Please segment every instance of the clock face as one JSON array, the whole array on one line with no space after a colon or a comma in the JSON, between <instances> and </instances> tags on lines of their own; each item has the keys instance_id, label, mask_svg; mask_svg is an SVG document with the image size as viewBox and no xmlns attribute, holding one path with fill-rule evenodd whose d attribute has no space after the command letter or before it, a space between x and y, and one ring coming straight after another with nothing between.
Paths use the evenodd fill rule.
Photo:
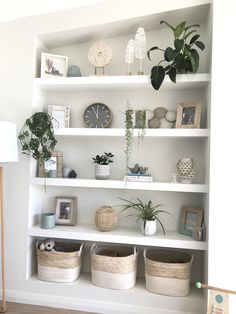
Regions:
<instances>
[{"instance_id":1,"label":"clock face","mask_svg":"<svg viewBox=\"0 0 236 314\"><path fill-rule=\"evenodd\" d=\"M86 127L93 128L106 128L110 126L112 119L112 115L110 110L107 105L100 103L94 103L87 107L84 113L84 120Z\"/></svg>"}]
</instances>

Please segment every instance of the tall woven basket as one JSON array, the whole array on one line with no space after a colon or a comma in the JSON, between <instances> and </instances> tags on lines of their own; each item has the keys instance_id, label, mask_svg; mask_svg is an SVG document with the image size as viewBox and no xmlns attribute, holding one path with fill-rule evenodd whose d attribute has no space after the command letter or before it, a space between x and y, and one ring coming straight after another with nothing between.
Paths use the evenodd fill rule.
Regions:
<instances>
[{"instance_id":1,"label":"tall woven basket","mask_svg":"<svg viewBox=\"0 0 236 314\"><path fill-rule=\"evenodd\" d=\"M81 267L82 259L83 244L69 243L59 243L60 247L64 248L66 252L60 251L42 251L38 248L39 242L36 243L38 266L38 279L40 280L54 282L71 282L75 280L79 277Z\"/></svg>"},{"instance_id":2,"label":"tall woven basket","mask_svg":"<svg viewBox=\"0 0 236 314\"><path fill-rule=\"evenodd\" d=\"M129 289L133 287L136 283L137 261L137 256L138 254L135 247L117 247L99 246L96 244L94 244L91 249L91 262L92 282L96 285L104 288L117 289Z\"/></svg>"},{"instance_id":3,"label":"tall woven basket","mask_svg":"<svg viewBox=\"0 0 236 314\"><path fill-rule=\"evenodd\" d=\"M186 254L178 251L165 250L151 249L144 249L145 270L146 288L151 292L163 295L174 296L185 296L189 294L190 287L191 267L193 259L193 255Z\"/></svg>"}]
</instances>

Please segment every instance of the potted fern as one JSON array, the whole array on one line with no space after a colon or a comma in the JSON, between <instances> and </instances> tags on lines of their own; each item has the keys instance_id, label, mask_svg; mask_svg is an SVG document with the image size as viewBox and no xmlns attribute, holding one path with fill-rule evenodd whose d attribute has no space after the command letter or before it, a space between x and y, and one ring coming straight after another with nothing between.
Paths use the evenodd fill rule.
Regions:
<instances>
[{"instance_id":1,"label":"potted fern","mask_svg":"<svg viewBox=\"0 0 236 314\"><path fill-rule=\"evenodd\" d=\"M103 155L96 155L96 157L94 158L92 158L94 163L95 163L95 178L105 180L103 179L108 179L110 175L110 163L114 162L113 161L112 159L114 156L111 152L107 153L105 151Z\"/></svg>"},{"instance_id":2,"label":"potted fern","mask_svg":"<svg viewBox=\"0 0 236 314\"><path fill-rule=\"evenodd\" d=\"M164 210L159 209L162 205L160 204L154 205L151 200L150 200L146 203L142 201L138 198L135 199L135 201L130 201L126 199L120 198L122 200L126 202L126 204L120 205L118 205L123 207L122 212L127 210L134 209L133 213L127 215L127 217L134 218L136 218L136 223L141 222L141 230L144 235L153 235L156 233L157 229L157 223L159 223L162 229L164 235L165 233L165 229L159 217L159 214L164 213L171 215L170 213Z\"/></svg>"},{"instance_id":3,"label":"potted fern","mask_svg":"<svg viewBox=\"0 0 236 314\"><path fill-rule=\"evenodd\" d=\"M151 69L151 83L154 89L159 90L166 75L168 75L172 82L176 83L176 75L179 73L196 73L198 69L199 65L199 59L200 57L197 49L204 50L205 46L203 42L198 40L200 36L197 32L196 28L201 26L199 24L189 25L184 21L174 27L165 21L161 21L160 24L166 24L170 28L173 33L174 37L173 47L168 46L165 50L157 46L150 48L147 53L149 60L151 60L150 55L151 51L158 50L163 52L164 58L156 65Z\"/></svg>"}]
</instances>

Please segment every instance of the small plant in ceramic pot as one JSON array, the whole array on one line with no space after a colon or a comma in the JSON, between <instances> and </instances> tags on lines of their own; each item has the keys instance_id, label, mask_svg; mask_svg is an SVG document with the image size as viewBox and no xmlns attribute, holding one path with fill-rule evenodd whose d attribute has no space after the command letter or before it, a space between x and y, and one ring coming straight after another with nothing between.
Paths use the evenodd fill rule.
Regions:
<instances>
[{"instance_id":1,"label":"small plant in ceramic pot","mask_svg":"<svg viewBox=\"0 0 236 314\"><path fill-rule=\"evenodd\" d=\"M111 152L107 153L105 151L103 155L96 155L96 157L94 158L92 158L94 163L95 163L95 178L98 179L108 179L110 175L110 164L111 162L112 164L114 155Z\"/></svg>"},{"instance_id":2,"label":"small plant in ceramic pot","mask_svg":"<svg viewBox=\"0 0 236 314\"><path fill-rule=\"evenodd\" d=\"M159 214L164 213L171 215L168 211L158 209L163 205L159 204L154 205L150 199L147 203L146 203L142 201L138 198L135 198L135 201L131 201L121 198L120 199L126 202L126 204L120 205L118 205L123 207L122 212L130 209L134 209L136 211L132 213L127 215L127 217L134 218L136 218L136 222L141 222L141 230L143 234L148 235L153 235L156 233L157 229L157 222L159 223L162 229L164 235L165 233L165 229L159 217Z\"/></svg>"}]
</instances>

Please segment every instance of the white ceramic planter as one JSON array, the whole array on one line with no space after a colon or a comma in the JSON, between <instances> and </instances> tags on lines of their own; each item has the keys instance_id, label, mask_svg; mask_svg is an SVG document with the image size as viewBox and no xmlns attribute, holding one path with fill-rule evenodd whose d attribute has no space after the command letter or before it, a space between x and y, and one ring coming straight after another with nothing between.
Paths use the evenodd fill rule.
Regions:
<instances>
[{"instance_id":1,"label":"white ceramic planter","mask_svg":"<svg viewBox=\"0 0 236 314\"><path fill-rule=\"evenodd\" d=\"M157 229L157 224L156 220L151 220L153 221L146 221L146 223L142 222L141 226L141 230L144 235L154 235L156 233Z\"/></svg>"},{"instance_id":2,"label":"white ceramic planter","mask_svg":"<svg viewBox=\"0 0 236 314\"><path fill-rule=\"evenodd\" d=\"M95 177L96 179L105 180L109 178L110 174L110 167L109 163L108 165L103 165L95 164Z\"/></svg>"}]
</instances>

